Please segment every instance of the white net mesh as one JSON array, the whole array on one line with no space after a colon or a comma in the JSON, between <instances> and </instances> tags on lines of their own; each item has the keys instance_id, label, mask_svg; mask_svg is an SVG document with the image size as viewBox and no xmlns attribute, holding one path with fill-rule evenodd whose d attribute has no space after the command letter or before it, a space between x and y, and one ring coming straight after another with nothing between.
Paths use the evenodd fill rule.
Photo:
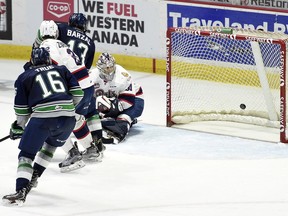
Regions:
<instances>
[{"instance_id":1,"label":"white net mesh","mask_svg":"<svg viewBox=\"0 0 288 216\"><path fill-rule=\"evenodd\" d=\"M184 124L193 121L218 120L219 121L232 121L266 126L271 127L279 127L280 113L280 74L283 69L283 57L281 47L279 43L274 43L273 39L287 39L287 35L257 31L237 30L214 28L199 27L192 29L178 29L171 33L171 66L170 71L171 77L171 122L178 124ZM204 31L209 32L207 36L201 35L200 31ZM216 32L232 33L229 37L227 34L222 35ZM241 36L241 39L237 39L236 35Z\"/></svg>"}]
</instances>

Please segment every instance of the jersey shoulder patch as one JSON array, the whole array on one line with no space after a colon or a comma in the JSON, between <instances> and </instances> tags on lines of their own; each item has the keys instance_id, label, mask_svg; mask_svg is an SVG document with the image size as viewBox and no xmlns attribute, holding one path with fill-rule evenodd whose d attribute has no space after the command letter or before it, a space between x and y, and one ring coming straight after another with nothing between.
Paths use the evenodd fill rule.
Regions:
<instances>
[{"instance_id":1,"label":"jersey shoulder patch","mask_svg":"<svg viewBox=\"0 0 288 216\"><path fill-rule=\"evenodd\" d=\"M129 74L126 72L121 72L121 74L125 77L129 77Z\"/></svg>"}]
</instances>

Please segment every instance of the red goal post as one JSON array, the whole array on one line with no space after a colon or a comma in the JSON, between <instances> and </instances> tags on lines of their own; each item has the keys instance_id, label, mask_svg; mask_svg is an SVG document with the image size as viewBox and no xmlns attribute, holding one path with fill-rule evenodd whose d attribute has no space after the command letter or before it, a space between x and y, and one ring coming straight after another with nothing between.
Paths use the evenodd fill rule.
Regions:
<instances>
[{"instance_id":1,"label":"red goal post","mask_svg":"<svg viewBox=\"0 0 288 216\"><path fill-rule=\"evenodd\" d=\"M168 127L177 124L187 124L198 121L228 121L262 126L266 127L279 128L280 134L280 142L288 143L287 129L286 100L287 42L288 36L284 34L260 31L217 27L192 27L190 28L171 28L167 29L166 48L166 122Z\"/></svg>"}]
</instances>

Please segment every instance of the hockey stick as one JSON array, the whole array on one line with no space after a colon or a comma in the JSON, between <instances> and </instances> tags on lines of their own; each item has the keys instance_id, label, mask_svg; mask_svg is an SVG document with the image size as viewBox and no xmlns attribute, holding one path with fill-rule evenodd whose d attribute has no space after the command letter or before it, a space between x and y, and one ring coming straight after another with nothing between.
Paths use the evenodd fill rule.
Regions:
<instances>
[{"instance_id":1,"label":"hockey stick","mask_svg":"<svg viewBox=\"0 0 288 216\"><path fill-rule=\"evenodd\" d=\"M0 139L0 143L1 142L11 137L9 136L11 135L8 135Z\"/></svg>"}]
</instances>

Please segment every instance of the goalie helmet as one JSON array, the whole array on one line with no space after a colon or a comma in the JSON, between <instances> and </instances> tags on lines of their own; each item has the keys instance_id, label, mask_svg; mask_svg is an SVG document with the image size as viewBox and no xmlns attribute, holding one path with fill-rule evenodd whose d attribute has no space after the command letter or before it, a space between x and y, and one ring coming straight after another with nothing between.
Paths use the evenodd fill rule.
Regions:
<instances>
[{"instance_id":1,"label":"goalie helmet","mask_svg":"<svg viewBox=\"0 0 288 216\"><path fill-rule=\"evenodd\" d=\"M115 73L116 66L116 62L114 58L111 54L105 52L100 55L97 62L97 65L96 65L100 72L100 78L101 78L107 81L112 81L114 77Z\"/></svg>"},{"instance_id":2,"label":"goalie helmet","mask_svg":"<svg viewBox=\"0 0 288 216\"><path fill-rule=\"evenodd\" d=\"M70 15L68 25L74 27L78 28L83 31L86 32L87 30L87 20L85 16L81 13L72 13L74 14Z\"/></svg>"},{"instance_id":3,"label":"goalie helmet","mask_svg":"<svg viewBox=\"0 0 288 216\"><path fill-rule=\"evenodd\" d=\"M52 64L52 62L49 52L44 48L36 48L32 50L31 55L31 63L36 66L37 65L48 65Z\"/></svg>"},{"instance_id":4,"label":"goalie helmet","mask_svg":"<svg viewBox=\"0 0 288 216\"><path fill-rule=\"evenodd\" d=\"M41 24L39 30L40 32L40 36L43 38L52 38L57 39L59 34L59 32L57 24L52 20L43 20Z\"/></svg>"}]
</instances>

